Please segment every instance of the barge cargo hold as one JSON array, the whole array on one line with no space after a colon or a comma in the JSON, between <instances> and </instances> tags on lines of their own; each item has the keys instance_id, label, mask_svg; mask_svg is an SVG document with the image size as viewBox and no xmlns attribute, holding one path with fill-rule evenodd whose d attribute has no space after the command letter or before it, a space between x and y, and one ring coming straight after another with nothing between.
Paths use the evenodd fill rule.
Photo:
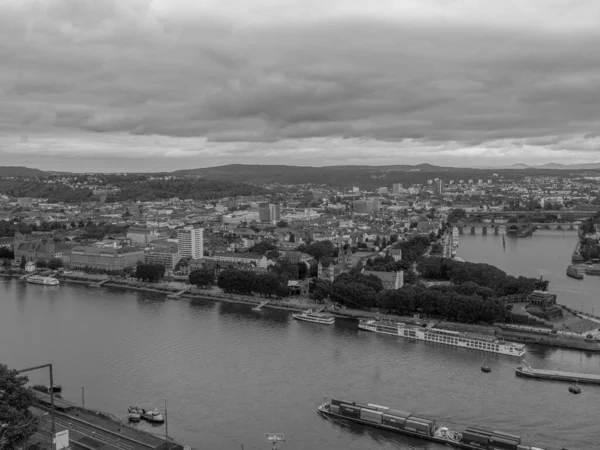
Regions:
<instances>
[{"instance_id":1,"label":"barge cargo hold","mask_svg":"<svg viewBox=\"0 0 600 450\"><path fill-rule=\"evenodd\" d=\"M551 450L533 446L523 445L520 436L499 431L489 431L476 428L467 428L461 432L452 430L446 426L437 425L435 420L417 417L407 412L391 409L387 407L373 404L365 405L333 399L328 402L326 397L325 402L317 408L318 413L326 417L345 420L389 431L403 434L466 450Z\"/></svg>"},{"instance_id":2,"label":"barge cargo hold","mask_svg":"<svg viewBox=\"0 0 600 450\"><path fill-rule=\"evenodd\" d=\"M583 384L600 384L600 375L595 374L575 373L541 369L536 369L529 367L516 367L516 375L523 377L556 381L575 382Z\"/></svg>"}]
</instances>

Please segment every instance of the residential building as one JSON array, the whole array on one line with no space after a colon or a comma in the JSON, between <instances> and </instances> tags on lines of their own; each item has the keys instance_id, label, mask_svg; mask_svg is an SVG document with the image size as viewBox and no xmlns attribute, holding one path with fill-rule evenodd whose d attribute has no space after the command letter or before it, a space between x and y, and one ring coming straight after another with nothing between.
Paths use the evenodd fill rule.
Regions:
<instances>
[{"instance_id":1,"label":"residential building","mask_svg":"<svg viewBox=\"0 0 600 450\"><path fill-rule=\"evenodd\" d=\"M392 186L392 193L395 194L400 194L403 189L403 184L401 183L394 183Z\"/></svg>"},{"instance_id":2,"label":"residential building","mask_svg":"<svg viewBox=\"0 0 600 450\"><path fill-rule=\"evenodd\" d=\"M169 275L173 273L177 264L181 261L181 256L179 252L178 244L170 242L163 244L157 245L152 249L147 251L144 256L144 262L148 264L157 264L165 267L165 273Z\"/></svg>"},{"instance_id":3,"label":"residential building","mask_svg":"<svg viewBox=\"0 0 600 450\"><path fill-rule=\"evenodd\" d=\"M441 179L439 179L435 181L434 188L435 194L440 195L442 195L444 191L445 185L443 180Z\"/></svg>"},{"instance_id":4,"label":"residential building","mask_svg":"<svg viewBox=\"0 0 600 450\"><path fill-rule=\"evenodd\" d=\"M18 262L24 257L26 261L36 262L37 260L46 262L53 258L65 260L64 256L67 255L66 262L68 262L68 257L70 246L65 244L58 244L51 240L37 240L22 242L18 242L14 248L14 260Z\"/></svg>"},{"instance_id":5,"label":"residential building","mask_svg":"<svg viewBox=\"0 0 600 450\"><path fill-rule=\"evenodd\" d=\"M230 253L226 252L224 253L215 253L211 256L204 257L204 260L208 261L224 263L228 263L251 264L257 267L267 268L267 260L266 256L248 253Z\"/></svg>"},{"instance_id":6,"label":"residential building","mask_svg":"<svg viewBox=\"0 0 600 450\"><path fill-rule=\"evenodd\" d=\"M144 251L138 247L122 247L120 248L114 247L78 246L74 246L71 251L71 256L70 267L77 269L81 269L88 267L110 271L117 271L134 266L139 262L144 261Z\"/></svg>"},{"instance_id":7,"label":"residential building","mask_svg":"<svg viewBox=\"0 0 600 450\"><path fill-rule=\"evenodd\" d=\"M203 233L203 228L194 228L190 229L181 229L177 231L180 257L190 257L193 259L200 259L204 256Z\"/></svg>"},{"instance_id":8,"label":"residential building","mask_svg":"<svg viewBox=\"0 0 600 450\"><path fill-rule=\"evenodd\" d=\"M380 279L382 282L384 289L393 290L398 289L402 287L404 282L403 277L403 271L396 272L392 272L372 271L363 270L363 275L373 275Z\"/></svg>"},{"instance_id":9,"label":"residential building","mask_svg":"<svg viewBox=\"0 0 600 450\"><path fill-rule=\"evenodd\" d=\"M379 203L379 199L375 198L376 199L365 200L367 199L353 201L351 205L352 205L352 209L355 213L360 214L365 214L373 212L378 211L380 206Z\"/></svg>"},{"instance_id":10,"label":"residential building","mask_svg":"<svg viewBox=\"0 0 600 450\"><path fill-rule=\"evenodd\" d=\"M159 235L158 231L154 229L135 227L130 227L127 231L127 238L130 239L132 245L136 245L136 244L144 246L153 241L159 239Z\"/></svg>"},{"instance_id":11,"label":"residential building","mask_svg":"<svg viewBox=\"0 0 600 450\"><path fill-rule=\"evenodd\" d=\"M277 222L281 220L281 206L277 204L264 203L259 206L259 220L262 222Z\"/></svg>"},{"instance_id":12,"label":"residential building","mask_svg":"<svg viewBox=\"0 0 600 450\"><path fill-rule=\"evenodd\" d=\"M393 257L394 261L400 261L402 258L402 250L400 249L391 248L389 252L389 255Z\"/></svg>"}]
</instances>

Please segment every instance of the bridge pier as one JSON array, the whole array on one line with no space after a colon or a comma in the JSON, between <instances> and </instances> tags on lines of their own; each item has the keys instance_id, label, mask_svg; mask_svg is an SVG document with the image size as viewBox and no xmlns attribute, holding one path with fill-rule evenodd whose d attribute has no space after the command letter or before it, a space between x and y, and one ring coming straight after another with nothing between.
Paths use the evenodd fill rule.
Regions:
<instances>
[{"instance_id":1,"label":"bridge pier","mask_svg":"<svg viewBox=\"0 0 600 450\"><path fill-rule=\"evenodd\" d=\"M563 229L561 225L559 224L556 229L558 230L562 230Z\"/></svg>"},{"instance_id":2,"label":"bridge pier","mask_svg":"<svg viewBox=\"0 0 600 450\"><path fill-rule=\"evenodd\" d=\"M462 226L460 226L458 227L459 235L463 235L464 233L464 227Z\"/></svg>"},{"instance_id":3,"label":"bridge pier","mask_svg":"<svg viewBox=\"0 0 600 450\"><path fill-rule=\"evenodd\" d=\"M482 229L482 233L483 235L487 235L487 226L483 226Z\"/></svg>"},{"instance_id":4,"label":"bridge pier","mask_svg":"<svg viewBox=\"0 0 600 450\"><path fill-rule=\"evenodd\" d=\"M499 226L496 225L494 228L494 234L497 235L499 234Z\"/></svg>"},{"instance_id":5,"label":"bridge pier","mask_svg":"<svg viewBox=\"0 0 600 450\"><path fill-rule=\"evenodd\" d=\"M570 226L569 230L570 228L570 230L574 230L575 228L573 223L571 223Z\"/></svg>"},{"instance_id":6,"label":"bridge pier","mask_svg":"<svg viewBox=\"0 0 600 450\"><path fill-rule=\"evenodd\" d=\"M475 234L475 226L472 226L470 229L470 234Z\"/></svg>"}]
</instances>

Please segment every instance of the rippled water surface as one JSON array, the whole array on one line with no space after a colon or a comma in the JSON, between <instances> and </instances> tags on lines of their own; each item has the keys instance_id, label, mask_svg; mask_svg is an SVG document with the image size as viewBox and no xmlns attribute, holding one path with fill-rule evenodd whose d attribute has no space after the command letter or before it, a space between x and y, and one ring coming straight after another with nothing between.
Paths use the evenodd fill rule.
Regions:
<instances>
[{"instance_id":1,"label":"rippled water surface","mask_svg":"<svg viewBox=\"0 0 600 450\"><path fill-rule=\"evenodd\" d=\"M165 300L164 295L132 292L116 289L89 289L82 285L46 287L0 278L0 361L16 368L53 361L56 382L63 385L63 397L78 402L81 398L81 386L85 386L85 406L124 415L129 404L162 408L168 400L169 433L181 443L200 449L254 449L271 448L264 441L264 432L284 432L287 441L280 449L433 449L444 448L424 441L324 420L315 412L324 395L385 405L435 417L440 421L458 427L472 425L521 433L525 442L553 448L600 449L598 418L600 387L584 386L581 396L570 395L567 384L526 380L515 377L516 357L492 355L493 371L486 375L479 370L485 355L477 351L448 347L438 344L408 341L359 331L353 321L338 320L333 327L293 321L290 313L279 311L252 312L249 306L199 301L195 302ZM573 236L563 239L560 233L549 239L541 234L528 241L531 251L523 263L524 275L542 273L565 291L590 288L586 297L592 299L596 280L564 280L565 254L558 263L550 256L557 251L550 243L570 249L574 243ZM600 374L600 357L591 354L539 347L532 348L526 360L534 366ZM488 261L506 269L516 264L502 250L500 236L500 254L491 256L495 236L488 236L485 246L481 236L462 236L460 254L465 258L481 246ZM32 382L47 382L43 373L31 374ZM164 432L162 425L152 431Z\"/></svg>"}]
</instances>

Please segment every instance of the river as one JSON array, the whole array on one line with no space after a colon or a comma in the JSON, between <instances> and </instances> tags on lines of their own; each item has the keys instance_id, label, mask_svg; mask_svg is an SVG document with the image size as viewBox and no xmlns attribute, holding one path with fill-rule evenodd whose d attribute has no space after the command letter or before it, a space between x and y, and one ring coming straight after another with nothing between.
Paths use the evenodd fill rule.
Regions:
<instances>
[{"instance_id":1,"label":"river","mask_svg":"<svg viewBox=\"0 0 600 450\"><path fill-rule=\"evenodd\" d=\"M600 276L585 276L582 281L566 276L566 269L571 263L571 256L577 240L577 231L543 230L538 230L532 236L527 238L505 237L506 248L502 243L502 235L489 234L484 236L478 228L475 235L465 233L459 237L459 246L457 255L467 261L487 263L496 266L514 276L542 277L550 281L549 291L556 294L559 303L590 313L600 313Z\"/></svg>"},{"instance_id":2,"label":"river","mask_svg":"<svg viewBox=\"0 0 600 450\"><path fill-rule=\"evenodd\" d=\"M600 441L597 413L600 387L584 386L581 396L570 395L567 384L518 379L513 371L519 359L495 354L489 358L493 371L486 375L479 370L485 355L477 351L359 332L354 321L338 319L333 326L295 322L289 312L272 310L252 311L250 306L206 301L166 300L164 295L111 288L92 289L76 284L48 287L0 277L0 362L16 369L53 362L56 382L63 385L63 397L79 403L84 385L86 407L124 415L129 404L163 409L165 398L168 402L169 434L182 444L199 449L269 449L263 433L285 433L286 440L279 449L350 449L407 449L440 450L444 447L416 439L328 421L315 412L324 395L362 402L372 402L434 417L456 428L470 425L522 434L524 443L556 449L563 445L578 450L597 448ZM505 254L494 236L462 236L459 251L460 257L489 261L511 272L545 276L568 293L570 279L561 279L568 258L558 250L572 248L573 238L538 232L515 248L508 239ZM532 366L600 373L600 356L572 351L533 347L526 358ZM595 289L595 279L572 282L573 289ZM32 383L48 384L45 372L30 374ZM478 248L486 258L474 256ZM162 426L151 429L162 434Z\"/></svg>"}]
</instances>

